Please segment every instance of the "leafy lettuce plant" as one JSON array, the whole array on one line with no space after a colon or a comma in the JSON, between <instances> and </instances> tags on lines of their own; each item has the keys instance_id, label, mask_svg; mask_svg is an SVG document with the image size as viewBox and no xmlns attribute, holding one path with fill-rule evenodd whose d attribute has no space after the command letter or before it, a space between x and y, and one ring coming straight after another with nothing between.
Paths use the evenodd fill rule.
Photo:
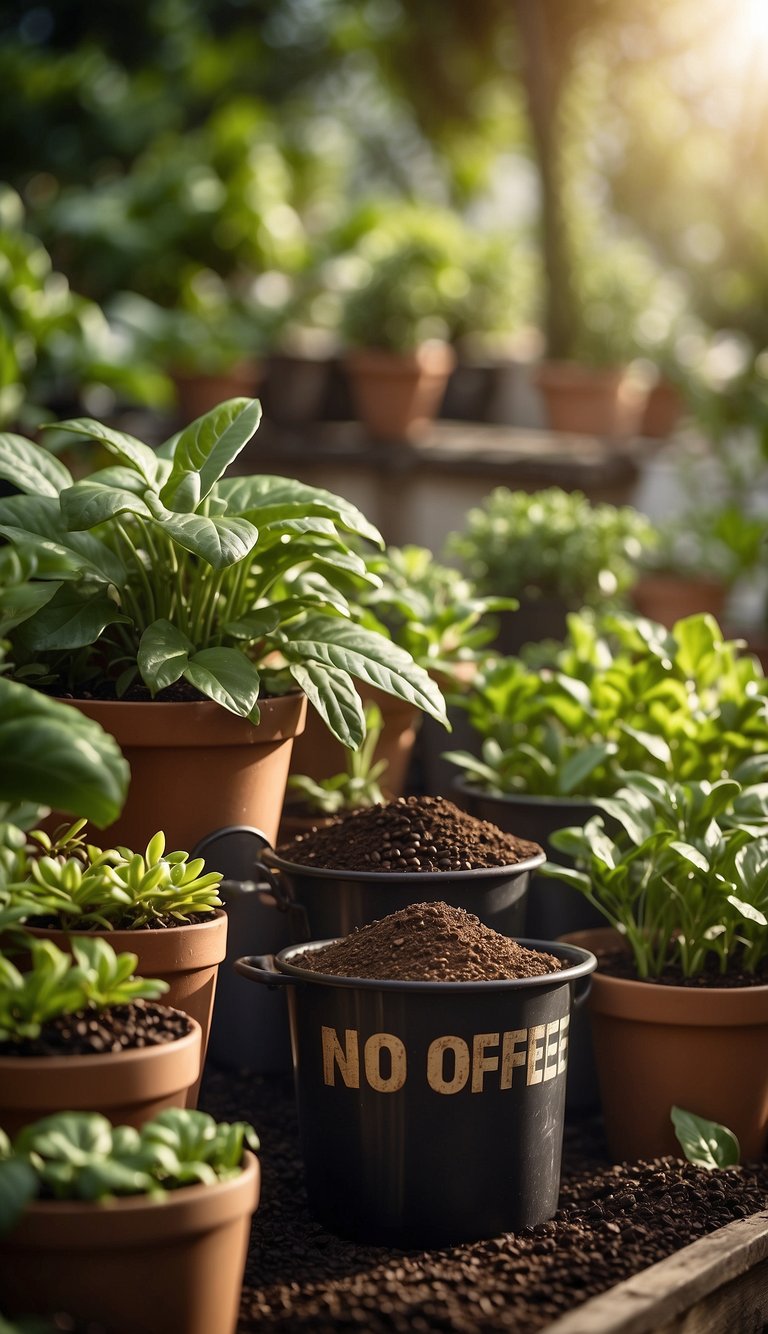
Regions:
<instances>
[{"instance_id":1,"label":"leafy lettuce plant","mask_svg":"<svg viewBox=\"0 0 768 1334\"><path fill-rule=\"evenodd\" d=\"M258 722L260 695L301 688L342 743L354 747L364 738L364 717L353 676L399 697L445 722L445 705L437 686L406 652L356 621L350 594L375 580L349 542L362 536L381 546L380 535L351 504L329 493L280 476L223 476L257 430L261 410L257 400L232 399L200 418L155 451L133 437L85 418L60 423L58 428L99 443L117 462L75 483L62 462L19 436L0 434L0 476L10 478L24 494L0 499L0 534L32 551L53 554L66 563L65 576L45 579L40 601L10 633L16 679L48 684L48 689L76 692L108 682L118 698L138 677L153 696L182 679L229 711ZM280 596L286 573L320 573L323 580L293 596Z\"/></svg>"},{"instance_id":2,"label":"leafy lettuce plant","mask_svg":"<svg viewBox=\"0 0 768 1334\"><path fill-rule=\"evenodd\" d=\"M217 890L223 876L218 872L205 872L204 858L189 860L186 851L165 852L165 837L161 830L152 837L143 855L122 846L105 850L85 842L81 832L86 822L80 820L52 840L44 831L34 831L22 846L17 845L3 870L4 882L0 881L0 895L9 907L30 918L57 918L65 928L131 929L186 922L197 914L209 914L222 905Z\"/></svg>"},{"instance_id":3,"label":"leafy lettuce plant","mask_svg":"<svg viewBox=\"0 0 768 1334\"><path fill-rule=\"evenodd\" d=\"M383 722L381 712L375 704L368 702L365 707L366 737L358 750L348 753L345 771L317 781L306 775L291 775L288 780L288 789L300 795L303 806L311 813L331 815L384 803L385 797L378 782L388 767L388 759L374 761L374 753L382 732Z\"/></svg>"},{"instance_id":4,"label":"leafy lettuce plant","mask_svg":"<svg viewBox=\"0 0 768 1334\"><path fill-rule=\"evenodd\" d=\"M755 972L768 956L768 781L744 787L732 779L678 785L643 774L632 774L617 795L596 802L605 814L592 817L583 828L565 828L551 835L551 845L574 861L573 869L547 861L541 872L578 889L626 939L640 979L658 978L671 965L687 978L699 975L713 958L722 974L735 959L747 973ZM604 816L609 816L616 833L608 833ZM768 763L762 762L762 779L768 772Z\"/></svg>"},{"instance_id":5,"label":"leafy lettuce plant","mask_svg":"<svg viewBox=\"0 0 768 1334\"><path fill-rule=\"evenodd\" d=\"M6 955L0 953L0 1043L38 1038L44 1024L60 1016L73 1015L89 1009L101 1010L140 999L157 999L168 990L168 984L158 979L143 979L134 976L139 957L131 952L117 954L109 943L101 937L72 939L74 960L51 942L26 936L23 943L31 958L30 967L21 972Z\"/></svg>"},{"instance_id":6,"label":"leafy lettuce plant","mask_svg":"<svg viewBox=\"0 0 768 1334\"><path fill-rule=\"evenodd\" d=\"M466 752L449 752L448 758L462 769L469 782L494 795L521 793L544 796L592 798L614 794L630 771L640 771L673 781L716 781L750 758L768 750L768 684L756 659L742 655L740 642L725 640L714 618L701 614L680 620L671 631L649 621L618 613L596 620L588 614L568 616L568 640L535 667L515 658L496 660L480 672L463 703L472 726L482 739L481 758Z\"/></svg>"},{"instance_id":7,"label":"leafy lettuce plant","mask_svg":"<svg viewBox=\"0 0 768 1334\"><path fill-rule=\"evenodd\" d=\"M252 1127L244 1122L216 1123L210 1115L196 1110L167 1109L139 1129L123 1126L113 1127L103 1115L86 1112L63 1112L41 1119L18 1132L12 1144L0 1129L0 1235L13 1227L29 1203L35 1199L80 1200L102 1205L119 1196L147 1195L161 1203L168 1193L192 1185L211 1186L240 1174L246 1148L257 1151L260 1143Z\"/></svg>"}]
</instances>

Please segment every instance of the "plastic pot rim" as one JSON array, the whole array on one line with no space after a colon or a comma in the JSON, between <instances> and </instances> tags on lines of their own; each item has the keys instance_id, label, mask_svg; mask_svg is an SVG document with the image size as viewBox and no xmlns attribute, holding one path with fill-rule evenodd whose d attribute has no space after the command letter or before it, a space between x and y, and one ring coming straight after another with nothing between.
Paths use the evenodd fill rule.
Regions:
<instances>
[{"instance_id":1,"label":"plastic pot rim","mask_svg":"<svg viewBox=\"0 0 768 1334\"><path fill-rule=\"evenodd\" d=\"M292 876L308 876L320 879L332 879L336 881L352 881L385 885L389 883L416 885L430 877L439 877L452 881L457 880L469 882L482 878L489 879L510 880L537 869L545 863L546 855L543 850L533 856L512 864L467 870L413 871L384 870L380 871L355 871L347 869L336 869L291 862L283 858L273 849L265 849L260 857L266 864Z\"/></svg>"}]
</instances>

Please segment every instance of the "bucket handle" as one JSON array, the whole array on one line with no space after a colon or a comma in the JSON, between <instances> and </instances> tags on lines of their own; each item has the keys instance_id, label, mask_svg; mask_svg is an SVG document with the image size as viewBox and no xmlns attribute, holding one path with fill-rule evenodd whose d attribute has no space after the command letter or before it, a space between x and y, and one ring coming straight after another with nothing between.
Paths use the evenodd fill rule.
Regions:
<instances>
[{"instance_id":1,"label":"bucket handle","mask_svg":"<svg viewBox=\"0 0 768 1334\"><path fill-rule=\"evenodd\" d=\"M256 955L243 957L234 961L234 968L237 973L244 977L264 985L273 990L282 986L298 984L298 979L278 971L274 967L273 955Z\"/></svg>"},{"instance_id":2,"label":"bucket handle","mask_svg":"<svg viewBox=\"0 0 768 1334\"><path fill-rule=\"evenodd\" d=\"M274 898L278 911L287 913L291 921L291 927L294 938L297 943L310 940L311 936L308 916L304 905L296 901L286 891L279 871L274 870L263 862L257 861L254 868L260 882L264 881L268 884Z\"/></svg>"},{"instance_id":3,"label":"bucket handle","mask_svg":"<svg viewBox=\"0 0 768 1334\"><path fill-rule=\"evenodd\" d=\"M592 989L592 975L590 974L573 983L573 1008L580 1008L586 1001Z\"/></svg>"}]
</instances>

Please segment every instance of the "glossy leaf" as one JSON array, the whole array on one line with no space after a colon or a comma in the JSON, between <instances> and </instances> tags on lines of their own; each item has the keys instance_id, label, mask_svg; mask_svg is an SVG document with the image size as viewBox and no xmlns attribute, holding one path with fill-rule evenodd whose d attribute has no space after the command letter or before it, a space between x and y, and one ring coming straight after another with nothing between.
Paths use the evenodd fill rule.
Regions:
<instances>
[{"instance_id":1,"label":"glossy leaf","mask_svg":"<svg viewBox=\"0 0 768 1334\"><path fill-rule=\"evenodd\" d=\"M346 746L357 747L363 742L366 732L365 717L362 702L353 682L347 673L330 667L313 664L290 663L289 670L292 677L307 696L309 702L317 711L335 736Z\"/></svg>"},{"instance_id":2,"label":"glossy leaf","mask_svg":"<svg viewBox=\"0 0 768 1334\"><path fill-rule=\"evenodd\" d=\"M173 684L181 678L187 666L190 654L194 653L195 646L182 631L165 619L161 619L152 623L144 632L140 641L137 658L138 665L142 678L153 694Z\"/></svg>"},{"instance_id":3,"label":"glossy leaf","mask_svg":"<svg viewBox=\"0 0 768 1334\"><path fill-rule=\"evenodd\" d=\"M227 503L229 512L251 519L255 524L264 525L286 519L300 519L312 514L337 519L343 527L383 548L383 540L379 532L354 505L333 493L295 480L273 475L261 475L240 478L226 479L218 483L217 492Z\"/></svg>"},{"instance_id":4,"label":"glossy leaf","mask_svg":"<svg viewBox=\"0 0 768 1334\"><path fill-rule=\"evenodd\" d=\"M191 657L184 671L184 678L208 697L232 713L258 721L258 701L260 682L259 672L241 650L233 648L207 648L197 652Z\"/></svg>"},{"instance_id":5,"label":"glossy leaf","mask_svg":"<svg viewBox=\"0 0 768 1334\"><path fill-rule=\"evenodd\" d=\"M73 479L65 465L53 454L21 436L6 432L0 432L0 477L10 482L22 492L35 496L57 497L63 489L71 485Z\"/></svg>"},{"instance_id":6,"label":"glossy leaf","mask_svg":"<svg viewBox=\"0 0 768 1334\"><path fill-rule=\"evenodd\" d=\"M118 605L102 591L90 592L77 585L64 583L33 618L26 622L17 637L29 652L75 649L95 642L108 625L128 622L129 618L122 613Z\"/></svg>"},{"instance_id":7,"label":"glossy leaf","mask_svg":"<svg viewBox=\"0 0 768 1334\"><path fill-rule=\"evenodd\" d=\"M673 1105L670 1114L676 1136L688 1161L708 1171L737 1166L740 1160L740 1147L737 1137L726 1127Z\"/></svg>"},{"instance_id":8,"label":"glossy leaf","mask_svg":"<svg viewBox=\"0 0 768 1334\"><path fill-rule=\"evenodd\" d=\"M114 430L90 418L75 418L53 424L56 430L61 430L96 440L112 453L125 465L137 472L142 478L148 487L153 487L157 479L157 458L153 450L134 437L126 433Z\"/></svg>"},{"instance_id":9,"label":"glossy leaf","mask_svg":"<svg viewBox=\"0 0 768 1334\"><path fill-rule=\"evenodd\" d=\"M191 474L198 478L197 503L205 499L230 464L239 454L257 430L261 416L261 406L257 399L236 398L223 403L191 424L177 436L174 450L172 470L161 492L161 500L169 509L189 512L188 499L191 494L187 480ZM184 497L185 484L188 492Z\"/></svg>"},{"instance_id":10,"label":"glossy leaf","mask_svg":"<svg viewBox=\"0 0 768 1334\"><path fill-rule=\"evenodd\" d=\"M150 512L142 498L130 491L112 487L86 480L79 482L61 493L61 510L65 525L69 531L87 530L123 513L132 513L148 519Z\"/></svg>"}]
</instances>

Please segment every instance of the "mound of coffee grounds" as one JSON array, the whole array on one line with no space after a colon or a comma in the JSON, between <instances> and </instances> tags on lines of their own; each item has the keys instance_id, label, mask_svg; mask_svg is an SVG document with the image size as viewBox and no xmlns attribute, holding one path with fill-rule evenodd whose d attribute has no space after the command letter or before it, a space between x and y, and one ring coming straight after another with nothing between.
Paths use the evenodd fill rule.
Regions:
<instances>
[{"instance_id":1,"label":"mound of coffee grounds","mask_svg":"<svg viewBox=\"0 0 768 1334\"><path fill-rule=\"evenodd\" d=\"M279 854L287 861L330 869L368 871L395 871L402 873L467 871L475 869L514 865L542 852L538 845L504 832L490 822L473 817L442 797L413 796L357 811L340 818L327 827L302 835L279 847Z\"/></svg>"},{"instance_id":2,"label":"mound of coffee grounds","mask_svg":"<svg viewBox=\"0 0 768 1334\"><path fill-rule=\"evenodd\" d=\"M175 1041L189 1033L192 1028L187 1015L168 1007L140 1000L130 1003L117 1005L101 1011L86 1010L52 1019L43 1025L37 1038L3 1043L0 1047L2 1055L28 1057L101 1054L160 1045Z\"/></svg>"},{"instance_id":3,"label":"mound of coffee grounds","mask_svg":"<svg viewBox=\"0 0 768 1334\"><path fill-rule=\"evenodd\" d=\"M429 902L411 905L371 924L359 928L346 937L317 951L310 951L294 960L300 966L326 974L360 978L431 981L471 981L535 977L557 972L562 963L552 955L529 950L483 924L475 915L441 902Z\"/></svg>"}]
</instances>

